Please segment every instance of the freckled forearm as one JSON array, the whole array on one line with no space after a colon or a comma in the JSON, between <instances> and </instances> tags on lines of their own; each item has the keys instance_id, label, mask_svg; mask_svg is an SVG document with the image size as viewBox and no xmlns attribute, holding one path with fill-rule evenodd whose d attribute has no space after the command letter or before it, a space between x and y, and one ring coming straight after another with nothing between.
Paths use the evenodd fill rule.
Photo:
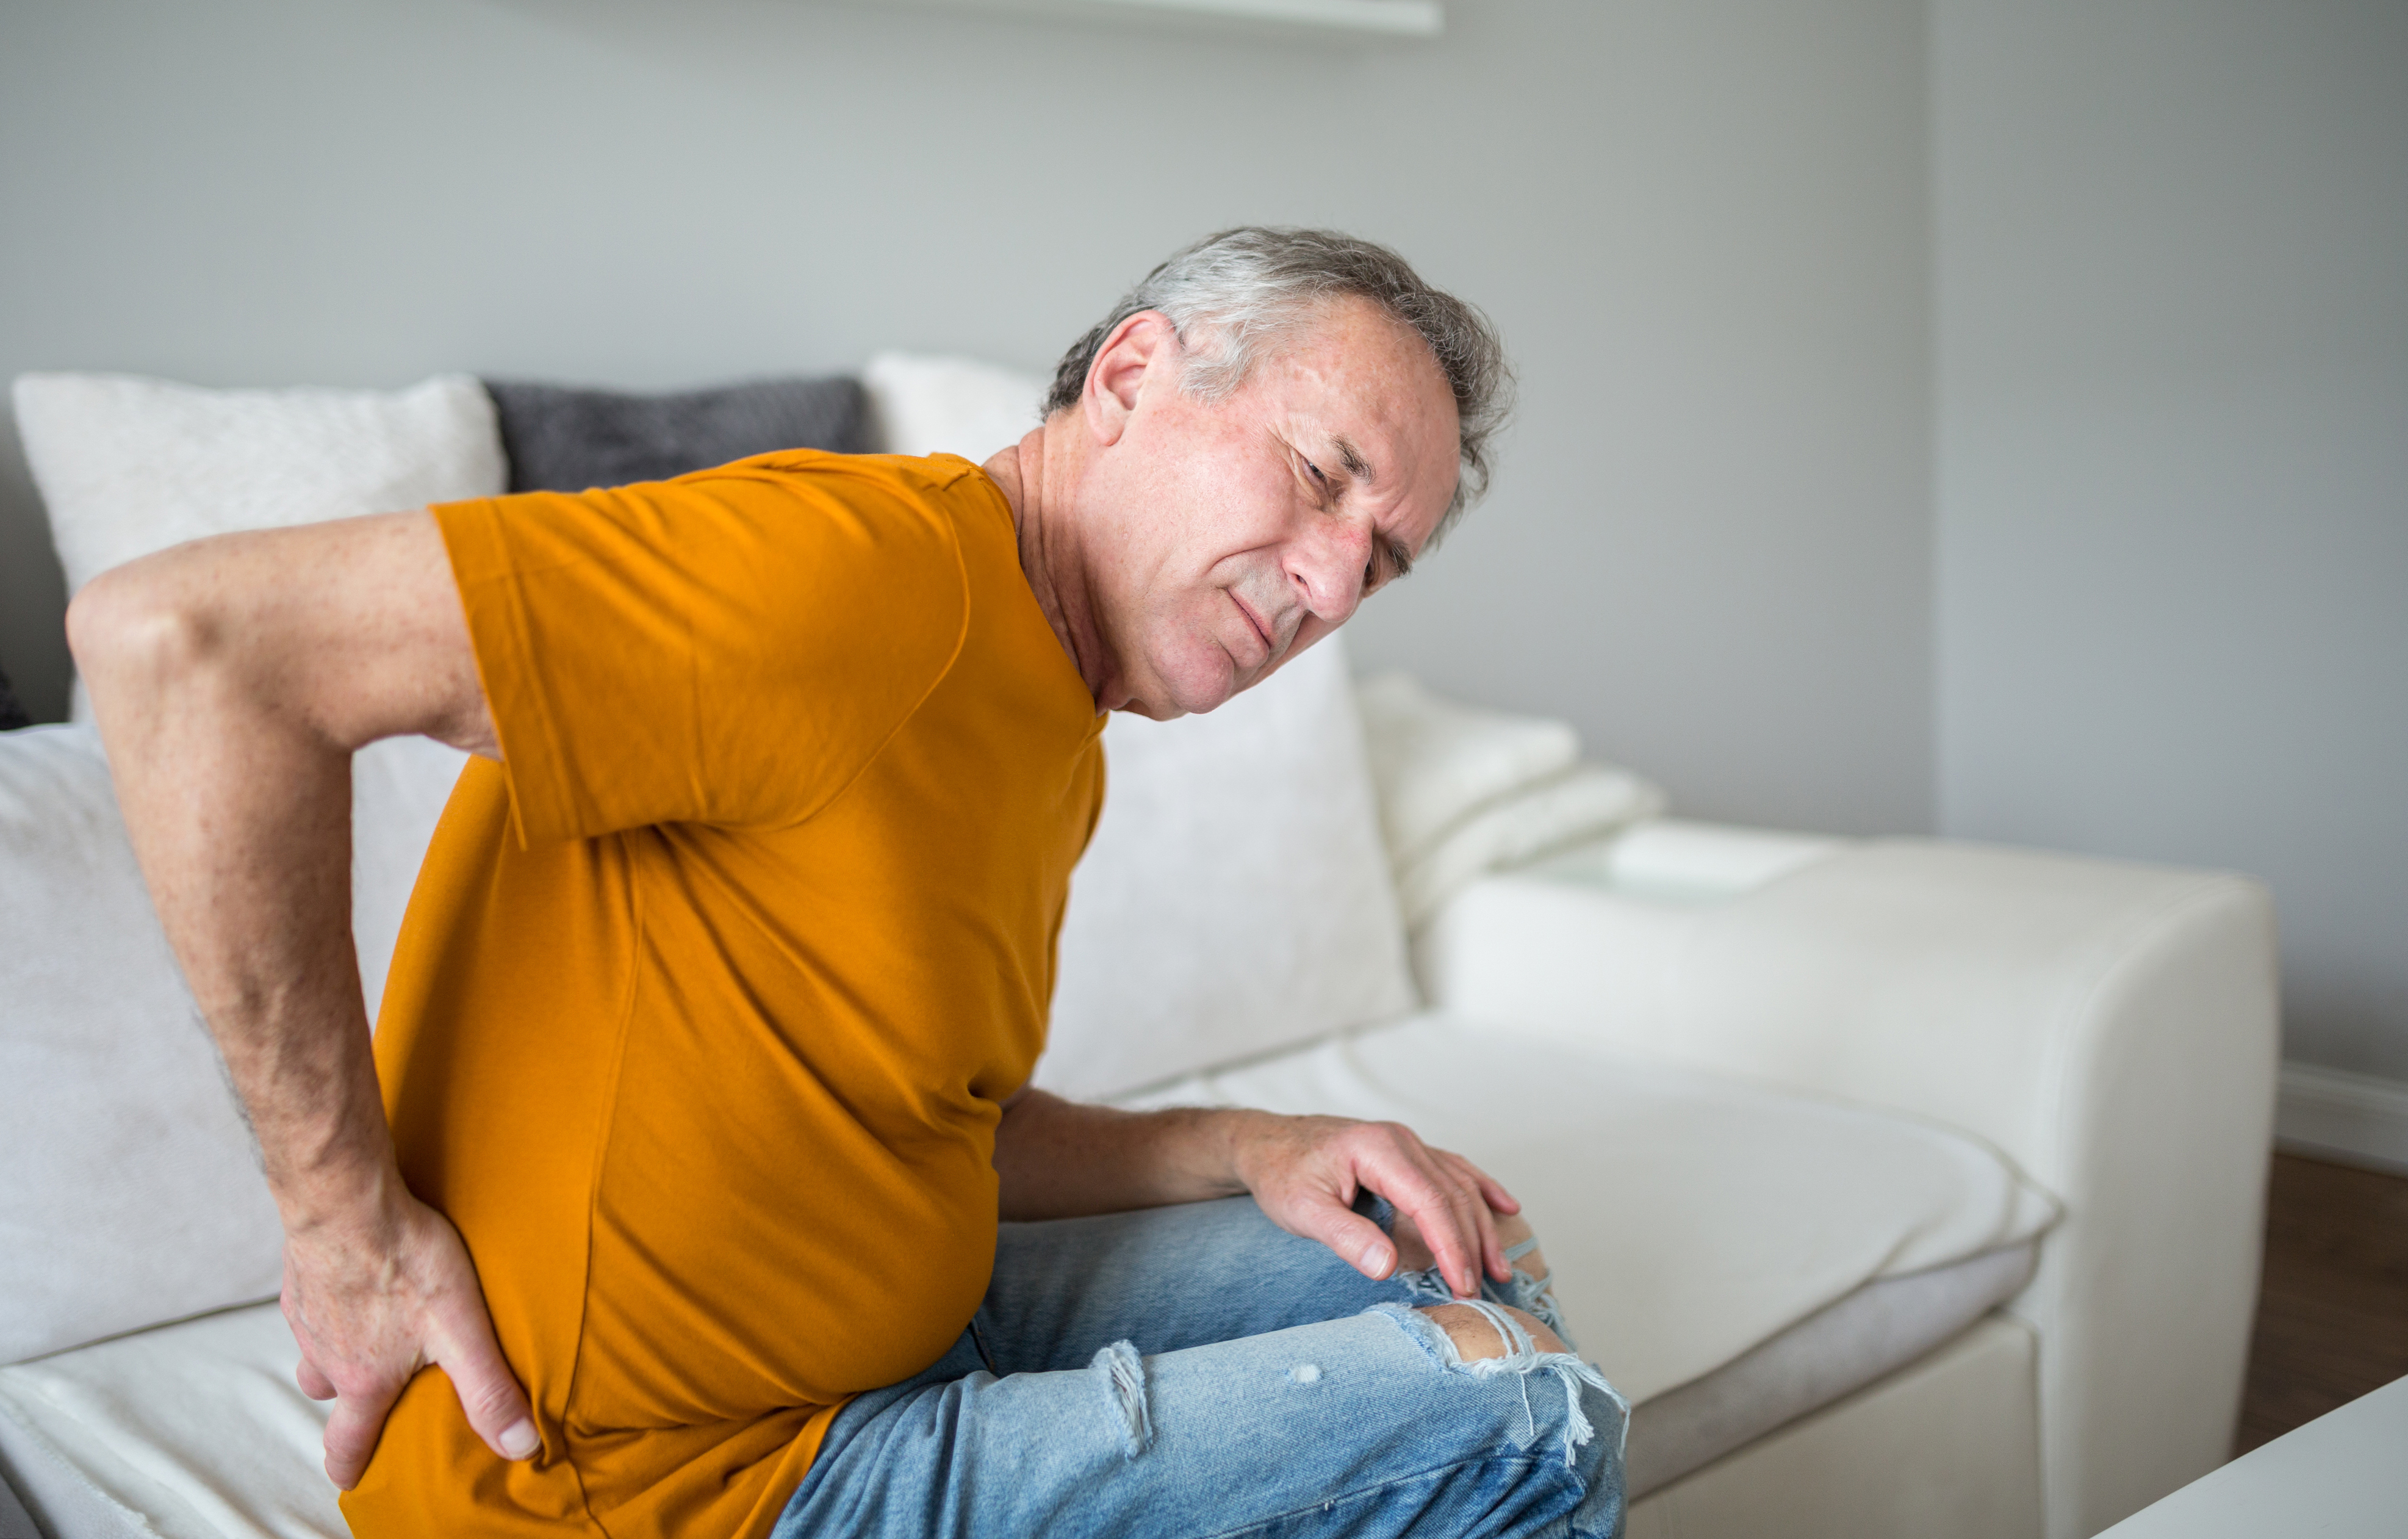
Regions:
<instances>
[{"instance_id":1,"label":"freckled forearm","mask_svg":"<svg viewBox=\"0 0 2408 1539\"><path fill-rule=\"evenodd\" d=\"M79 627L76 654L93 700L125 824L162 922L257 1137L265 1169L289 1229L348 1221L373 1208L393 1166L350 933L350 755L274 698L273 671L207 633L209 614L183 618L201 636L166 643L122 612Z\"/></svg>"},{"instance_id":2,"label":"freckled forearm","mask_svg":"<svg viewBox=\"0 0 2408 1539\"><path fill-rule=\"evenodd\" d=\"M1033 1089L1008 1107L996 1131L995 1162L999 1176L1001 1216L1008 1220L1030 1220L1135 1210L1234 1195L1246 1189L1236 1162L1238 1145L1260 1112L1191 1108L1138 1114L1076 1103Z\"/></svg>"}]
</instances>

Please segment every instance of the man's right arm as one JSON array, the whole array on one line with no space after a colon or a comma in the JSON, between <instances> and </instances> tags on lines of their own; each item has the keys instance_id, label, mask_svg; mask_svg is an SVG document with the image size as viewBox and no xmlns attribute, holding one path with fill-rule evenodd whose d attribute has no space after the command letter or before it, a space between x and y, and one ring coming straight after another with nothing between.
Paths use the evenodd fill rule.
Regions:
<instances>
[{"instance_id":1,"label":"man's right arm","mask_svg":"<svg viewBox=\"0 0 2408 1539\"><path fill-rule=\"evenodd\" d=\"M93 702L129 833L161 918L253 1128L286 1235L283 1307L302 1349L301 1388L337 1403L326 1431L326 1471L345 1489L358 1482L394 1397L422 1366L442 1366L480 1436L505 1459L532 1455L538 1440L523 1393L499 1351L469 1258L454 1230L405 1188L384 1117L350 927L351 757L380 738L420 733L496 759L500 754L444 545L432 515L417 511L222 537L177 547L102 574L79 594L68 612L69 640Z\"/></svg>"}]
</instances>

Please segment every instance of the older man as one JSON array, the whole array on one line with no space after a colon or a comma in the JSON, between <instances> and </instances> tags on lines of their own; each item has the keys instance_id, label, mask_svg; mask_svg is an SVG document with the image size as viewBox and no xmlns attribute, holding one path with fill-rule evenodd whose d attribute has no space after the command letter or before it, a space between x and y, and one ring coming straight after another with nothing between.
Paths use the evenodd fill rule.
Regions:
<instances>
[{"instance_id":1,"label":"older man","mask_svg":"<svg viewBox=\"0 0 2408 1539\"><path fill-rule=\"evenodd\" d=\"M1068 880L1101 805L1103 711L1208 712L1328 632L1410 565L1481 482L1504 371L1486 325L1382 248L1323 232L1249 229L1215 236L1166 262L1063 360L1042 425L989 462L777 453L657 484L509 497L196 543L120 569L79 597L69 626L159 910L251 1116L287 1231L285 1302L310 1394L334 1400L326 1463L363 1534L1609 1533L1619 1526L1618 1401L1556 1336L1542 1266L1510 1196L1468 1161L1394 1126L1213 1111L1123 1115L1032 1091ZM415 891L372 1049L347 927L349 754L407 732L471 751Z\"/></svg>"}]
</instances>

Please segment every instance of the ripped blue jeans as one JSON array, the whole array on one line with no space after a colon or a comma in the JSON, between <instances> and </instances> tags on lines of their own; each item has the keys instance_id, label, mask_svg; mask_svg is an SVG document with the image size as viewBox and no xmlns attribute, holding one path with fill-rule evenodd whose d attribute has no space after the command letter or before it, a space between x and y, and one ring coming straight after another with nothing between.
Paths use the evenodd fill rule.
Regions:
<instances>
[{"instance_id":1,"label":"ripped blue jeans","mask_svg":"<svg viewBox=\"0 0 2408 1539\"><path fill-rule=\"evenodd\" d=\"M1537 1536L1612 1539L1623 1528L1622 1450L1627 1406L1595 1370L1570 1356L1541 1354L1498 1304L1523 1308L1570 1341L1547 1291L1518 1272L1512 1285L1484 1285L1485 1314L1512 1344L1506 1356L1465 1363L1421 1306L1451 1301L1433 1273L1369 1281L1321 1245L1278 1230L1247 1197L1129 1214L1002 1226L994 1278L970 1328L945 1358L910 1380L857 1397L840 1412L772 1538L1126 1535L1134 1539L1239 1536ZM1385 1229L1394 1219L1385 1202L1368 1198L1363 1209Z\"/></svg>"}]
</instances>

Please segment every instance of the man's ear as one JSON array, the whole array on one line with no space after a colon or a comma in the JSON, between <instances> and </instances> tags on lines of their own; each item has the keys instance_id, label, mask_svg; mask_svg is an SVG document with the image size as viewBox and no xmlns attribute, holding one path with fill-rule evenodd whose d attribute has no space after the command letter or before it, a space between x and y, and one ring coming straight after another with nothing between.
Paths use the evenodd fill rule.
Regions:
<instances>
[{"instance_id":1,"label":"man's ear","mask_svg":"<svg viewBox=\"0 0 2408 1539\"><path fill-rule=\"evenodd\" d=\"M1158 310L1143 310L1126 317L1109 334L1091 366L1081 401L1090 433L1099 446L1116 443L1136 410L1148 370L1157 362L1175 362L1181 344L1170 321Z\"/></svg>"}]
</instances>

